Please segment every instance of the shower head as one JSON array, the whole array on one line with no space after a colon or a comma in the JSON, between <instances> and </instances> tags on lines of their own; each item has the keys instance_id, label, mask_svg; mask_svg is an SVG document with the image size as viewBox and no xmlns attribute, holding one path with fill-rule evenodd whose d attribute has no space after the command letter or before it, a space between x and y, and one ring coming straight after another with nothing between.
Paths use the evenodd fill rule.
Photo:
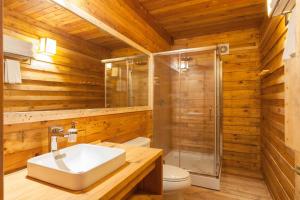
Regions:
<instances>
[{"instance_id":1,"label":"shower head","mask_svg":"<svg viewBox=\"0 0 300 200\"><path fill-rule=\"evenodd\" d=\"M185 71L186 70L189 68L189 62L194 59L190 58L192 57L181 57L180 64L180 69Z\"/></svg>"}]
</instances>

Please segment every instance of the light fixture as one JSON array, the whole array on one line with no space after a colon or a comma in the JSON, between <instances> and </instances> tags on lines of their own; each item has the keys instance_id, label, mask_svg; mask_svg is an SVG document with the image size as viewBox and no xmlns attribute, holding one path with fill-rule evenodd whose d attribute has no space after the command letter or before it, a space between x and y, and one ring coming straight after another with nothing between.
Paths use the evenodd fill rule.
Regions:
<instances>
[{"instance_id":1,"label":"light fixture","mask_svg":"<svg viewBox=\"0 0 300 200\"><path fill-rule=\"evenodd\" d=\"M189 62L187 61L180 61L180 68L183 69L188 69L189 67Z\"/></svg>"},{"instance_id":2,"label":"light fixture","mask_svg":"<svg viewBox=\"0 0 300 200\"><path fill-rule=\"evenodd\" d=\"M53 55L56 54L56 40L55 40L48 38L40 38L39 47L39 52L42 53L49 55Z\"/></svg>"},{"instance_id":3,"label":"light fixture","mask_svg":"<svg viewBox=\"0 0 300 200\"><path fill-rule=\"evenodd\" d=\"M180 60L180 69L188 69L189 67L189 62L193 59L190 57L182 57Z\"/></svg>"},{"instance_id":4,"label":"light fixture","mask_svg":"<svg viewBox=\"0 0 300 200\"><path fill-rule=\"evenodd\" d=\"M105 63L105 68L109 70L112 69L112 63Z\"/></svg>"}]
</instances>

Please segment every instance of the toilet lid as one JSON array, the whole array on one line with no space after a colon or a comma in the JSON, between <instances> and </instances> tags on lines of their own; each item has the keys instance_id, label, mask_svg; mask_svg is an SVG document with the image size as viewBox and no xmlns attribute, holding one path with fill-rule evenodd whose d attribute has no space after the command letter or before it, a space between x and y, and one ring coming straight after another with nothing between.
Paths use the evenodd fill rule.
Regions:
<instances>
[{"instance_id":1,"label":"toilet lid","mask_svg":"<svg viewBox=\"0 0 300 200\"><path fill-rule=\"evenodd\" d=\"M181 181L186 180L188 179L190 175L188 171L185 170L175 166L167 165L163 165L163 180L168 181Z\"/></svg>"}]
</instances>

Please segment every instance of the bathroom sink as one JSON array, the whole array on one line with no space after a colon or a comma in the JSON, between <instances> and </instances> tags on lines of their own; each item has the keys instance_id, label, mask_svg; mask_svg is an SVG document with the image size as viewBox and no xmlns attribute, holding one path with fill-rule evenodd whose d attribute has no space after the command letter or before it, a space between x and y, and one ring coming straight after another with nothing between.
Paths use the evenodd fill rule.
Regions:
<instances>
[{"instance_id":1,"label":"bathroom sink","mask_svg":"<svg viewBox=\"0 0 300 200\"><path fill-rule=\"evenodd\" d=\"M59 186L72 190L81 190L91 185L100 179L116 170L124 164L125 164L125 151L121 149L88 144L80 144L62 149L55 152L48 153L29 159L27 163L28 176Z\"/></svg>"}]
</instances>

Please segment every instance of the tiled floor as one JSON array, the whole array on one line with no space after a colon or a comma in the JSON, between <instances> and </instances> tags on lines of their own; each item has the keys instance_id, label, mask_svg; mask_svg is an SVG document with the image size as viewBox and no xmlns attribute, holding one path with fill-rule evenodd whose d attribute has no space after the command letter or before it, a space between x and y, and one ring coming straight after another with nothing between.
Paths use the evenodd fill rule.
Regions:
<instances>
[{"instance_id":1,"label":"tiled floor","mask_svg":"<svg viewBox=\"0 0 300 200\"><path fill-rule=\"evenodd\" d=\"M272 199L266 185L263 180L248 178L231 175L226 174L222 174L221 185L221 191L216 191L202 188L193 186L189 188L185 191L185 200L270 200Z\"/></svg>"}]
</instances>

